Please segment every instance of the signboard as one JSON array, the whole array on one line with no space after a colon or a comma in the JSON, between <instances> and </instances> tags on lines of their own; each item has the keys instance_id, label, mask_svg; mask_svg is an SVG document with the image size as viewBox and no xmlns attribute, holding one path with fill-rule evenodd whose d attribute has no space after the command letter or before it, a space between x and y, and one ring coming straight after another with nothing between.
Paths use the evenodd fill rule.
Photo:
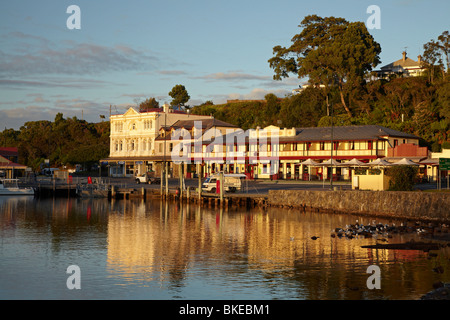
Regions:
<instances>
[{"instance_id":1,"label":"signboard","mask_svg":"<svg viewBox=\"0 0 450 320\"><path fill-rule=\"evenodd\" d=\"M450 170L450 158L439 158L439 170L443 171L446 170Z\"/></svg>"}]
</instances>

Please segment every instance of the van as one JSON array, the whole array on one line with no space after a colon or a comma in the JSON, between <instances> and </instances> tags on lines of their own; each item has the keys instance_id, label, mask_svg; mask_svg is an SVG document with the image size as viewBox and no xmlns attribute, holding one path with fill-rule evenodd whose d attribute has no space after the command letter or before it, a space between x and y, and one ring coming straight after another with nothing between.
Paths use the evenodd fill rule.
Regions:
<instances>
[{"instance_id":1,"label":"van","mask_svg":"<svg viewBox=\"0 0 450 320\"><path fill-rule=\"evenodd\" d=\"M224 192L233 192L240 191L242 187L242 181L246 179L246 174L223 174L224 178ZM204 181L202 185L202 191L216 193L217 189L217 183L220 178L220 174L213 174Z\"/></svg>"}]
</instances>

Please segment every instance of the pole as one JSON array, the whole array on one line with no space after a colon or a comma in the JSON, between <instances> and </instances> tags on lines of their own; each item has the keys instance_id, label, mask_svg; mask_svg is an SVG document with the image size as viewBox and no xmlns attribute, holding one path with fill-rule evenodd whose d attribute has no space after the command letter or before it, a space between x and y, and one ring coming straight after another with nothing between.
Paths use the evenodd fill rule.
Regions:
<instances>
[{"instance_id":1,"label":"pole","mask_svg":"<svg viewBox=\"0 0 450 320\"><path fill-rule=\"evenodd\" d=\"M334 147L333 134L333 106L331 103L331 157L330 172L331 170L330 177L330 190L333 190L333 151ZM327 104L328 102L328 94L327 96Z\"/></svg>"},{"instance_id":2,"label":"pole","mask_svg":"<svg viewBox=\"0 0 450 320\"><path fill-rule=\"evenodd\" d=\"M180 178L179 176L180 192L180 197L182 200L183 192L183 170L184 172L183 168L183 164L182 161L179 165L179 172Z\"/></svg>"},{"instance_id":3,"label":"pole","mask_svg":"<svg viewBox=\"0 0 450 320\"><path fill-rule=\"evenodd\" d=\"M166 162L165 178L165 192L166 196L168 196L168 192L169 194L168 189L168 162Z\"/></svg>"},{"instance_id":4,"label":"pole","mask_svg":"<svg viewBox=\"0 0 450 320\"><path fill-rule=\"evenodd\" d=\"M164 167L164 163L162 163L161 166L161 173L160 188L160 192L161 196L163 195L163 191L164 179L164 172L165 168Z\"/></svg>"},{"instance_id":5,"label":"pole","mask_svg":"<svg viewBox=\"0 0 450 320\"><path fill-rule=\"evenodd\" d=\"M223 201L224 189L224 175L222 171L219 176L220 178L220 203L222 206Z\"/></svg>"},{"instance_id":6,"label":"pole","mask_svg":"<svg viewBox=\"0 0 450 320\"><path fill-rule=\"evenodd\" d=\"M202 185L201 181L203 173L203 168L201 164L199 164L198 177L198 198L200 202L201 198L201 196L202 188L201 190Z\"/></svg>"}]
</instances>

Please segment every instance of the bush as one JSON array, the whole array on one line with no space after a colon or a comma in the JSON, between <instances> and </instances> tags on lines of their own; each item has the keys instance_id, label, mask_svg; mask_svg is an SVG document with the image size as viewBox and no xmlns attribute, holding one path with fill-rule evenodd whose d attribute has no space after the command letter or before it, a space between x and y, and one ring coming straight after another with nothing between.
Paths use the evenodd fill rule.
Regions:
<instances>
[{"instance_id":1,"label":"bush","mask_svg":"<svg viewBox=\"0 0 450 320\"><path fill-rule=\"evenodd\" d=\"M418 168L413 166L408 166L394 166L388 169L386 174L391 177L390 185L388 191L412 191L417 177L418 172Z\"/></svg>"}]
</instances>

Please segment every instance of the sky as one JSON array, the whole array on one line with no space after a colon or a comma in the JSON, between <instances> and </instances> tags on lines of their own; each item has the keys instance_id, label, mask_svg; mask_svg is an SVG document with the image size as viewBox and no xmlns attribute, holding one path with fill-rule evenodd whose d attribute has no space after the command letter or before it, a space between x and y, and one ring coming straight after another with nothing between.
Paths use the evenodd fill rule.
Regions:
<instances>
[{"instance_id":1,"label":"sky","mask_svg":"<svg viewBox=\"0 0 450 320\"><path fill-rule=\"evenodd\" d=\"M376 69L399 59L404 50L414 61L423 51L423 44L438 37L443 31L450 29L450 2L446 0L369 0L323 0L308 1L298 0L230 0L224 1L208 0L139 0L123 1L89 0L16 0L0 2L0 130L12 128L17 130L27 121L54 120L56 113L62 113L65 118L74 117L92 122L102 122L101 116L122 113L150 97L156 98L162 105L173 100L168 94L175 85L181 84L185 86L191 98L187 104L194 106L210 100L216 104L223 103L230 99L262 99L270 92L282 98L306 81L293 75L282 81L273 81L273 71L267 62L273 55L273 46L290 46L292 37L301 32L299 25L305 16L315 14L324 17L341 17L351 22L360 21L367 25L374 12L366 12L371 4L380 8L379 27L368 30L381 47L381 63ZM80 10L79 19L75 20L74 11L66 9L75 4ZM79 22L79 30L69 27Z\"/></svg>"}]
</instances>

